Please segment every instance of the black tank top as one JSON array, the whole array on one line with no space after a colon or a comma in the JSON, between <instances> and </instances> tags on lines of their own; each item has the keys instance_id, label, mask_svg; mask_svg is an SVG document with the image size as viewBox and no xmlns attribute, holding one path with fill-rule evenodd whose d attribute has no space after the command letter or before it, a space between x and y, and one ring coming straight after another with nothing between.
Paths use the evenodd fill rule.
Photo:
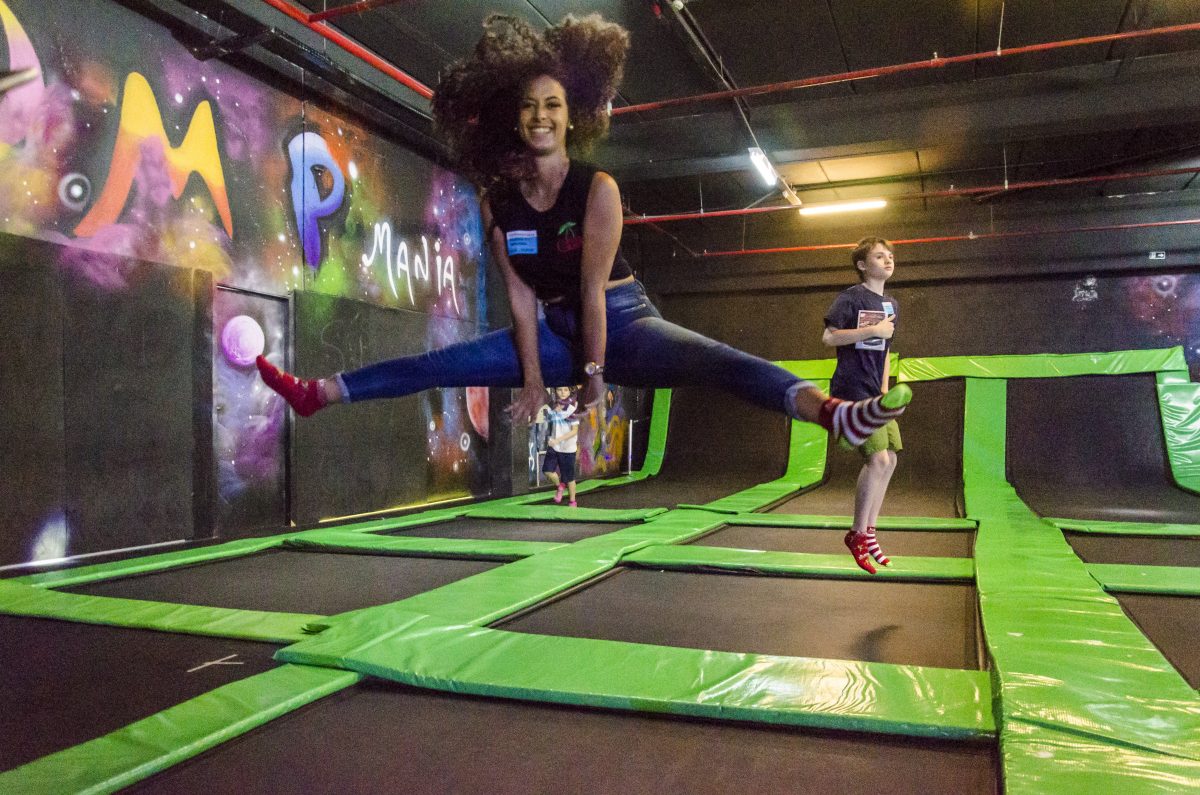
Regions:
<instances>
[{"instance_id":1,"label":"black tank top","mask_svg":"<svg viewBox=\"0 0 1200 795\"><path fill-rule=\"evenodd\" d=\"M517 275L534 290L540 300L566 299L571 302L579 302L581 286L581 259L583 244L583 222L592 180L598 169L592 165L572 160L554 205L543 213L531 207L516 184L501 188L490 201L495 225L504 232L508 257ZM618 280L632 275L632 270L618 247L608 280Z\"/></svg>"}]
</instances>

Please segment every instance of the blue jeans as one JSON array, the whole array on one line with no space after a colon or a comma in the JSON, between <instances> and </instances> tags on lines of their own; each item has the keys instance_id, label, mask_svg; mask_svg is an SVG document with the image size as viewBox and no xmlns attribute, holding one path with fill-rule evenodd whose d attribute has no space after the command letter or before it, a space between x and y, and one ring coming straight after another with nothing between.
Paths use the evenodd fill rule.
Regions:
<instances>
[{"instance_id":1,"label":"blue jeans","mask_svg":"<svg viewBox=\"0 0 1200 795\"><path fill-rule=\"evenodd\" d=\"M774 364L664 320L647 297L642 285L635 281L606 291L607 339L605 381L631 387L658 388L685 386L716 387L762 407L795 417L794 399L798 390L813 386ZM347 402L403 396L434 387L520 387L524 382L511 328L426 353L377 363L339 376ZM538 327L538 350L543 381L548 386L570 385L584 381L579 307L562 303L546 305Z\"/></svg>"}]
</instances>

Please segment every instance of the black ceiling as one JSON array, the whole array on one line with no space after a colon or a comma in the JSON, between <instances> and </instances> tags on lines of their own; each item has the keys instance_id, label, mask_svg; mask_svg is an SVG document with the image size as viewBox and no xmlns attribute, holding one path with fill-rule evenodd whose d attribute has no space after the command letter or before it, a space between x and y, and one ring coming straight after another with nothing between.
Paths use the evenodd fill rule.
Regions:
<instances>
[{"instance_id":1,"label":"black ceiling","mask_svg":"<svg viewBox=\"0 0 1200 795\"><path fill-rule=\"evenodd\" d=\"M882 197L1035 180L1200 166L1200 31L1071 47L803 89L616 115L610 138L592 157L618 176L628 208L639 215L784 204L780 190L767 187L751 166L746 149L757 142L806 204L851 198ZM1195 0L917 0L690 0L674 10L668 0L595 0L586 4L543 0L399 0L390 4L331 19L330 23L427 85L436 85L440 69L471 50L486 15L504 11L545 27L568 13L596 12L630 29L633 45L617 107L910 62L1123 32L1200 22L1200 3ZM1069 198L1154 192L1200 197L1200 179L1185 175L1087 183L1050 194ZM972 197L973 204L1017 202L1045 189ZM351 3L305 0L302 5L313 12ZM910 206L929 208L931 199L909 199Z\"/></svg>"}]
</instances>

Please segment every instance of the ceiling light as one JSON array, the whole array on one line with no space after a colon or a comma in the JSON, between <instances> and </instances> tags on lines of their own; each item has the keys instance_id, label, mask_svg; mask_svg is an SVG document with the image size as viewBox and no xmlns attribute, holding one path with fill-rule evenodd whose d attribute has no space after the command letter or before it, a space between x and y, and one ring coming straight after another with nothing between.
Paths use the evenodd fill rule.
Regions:
<instances>
[{"instance_id":1,"label":"ceiling light","mask_svg":"<svg viewBox=\"0 0 1200 795\"><path fill-rule=\"evenodd\" d=\"M751 160L768 186L774 186L777 180L774 168L760 147L751 147L748 149Z\"/></svg>"},{"instance_id":2,"label":"ceiling light","mask_svg":"<svg viewBox=\"0 0 1200 795\"><path fill-rule=\"evenodd\" d=\"M817 215L873 209L879 209L886 206L887 202L882 199L867 200L836 203L819 205L808 205L800 208L799 213L803 215Z\"/></svg>"}]
</instances>

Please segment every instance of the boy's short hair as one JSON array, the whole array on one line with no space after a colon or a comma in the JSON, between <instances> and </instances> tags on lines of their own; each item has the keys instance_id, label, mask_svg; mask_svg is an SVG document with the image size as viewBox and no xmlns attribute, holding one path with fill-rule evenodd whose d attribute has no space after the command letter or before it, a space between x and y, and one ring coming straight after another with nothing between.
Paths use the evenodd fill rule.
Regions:
<instances>
[{"instance_id":1,"label":"boy's short hair","mask_svg":"<svg viewBox=\"0 0 1200 795\"><path fill-rule=\"evenodd\" d=\"M867 256L874 247L881 244L889 251L895 253L891 242L881 237L869 236L861 239L856 245L852 252L852 264L861 282L865 273L856 266L861 261L865 261Z\"/></svg>"}]
</instances>

